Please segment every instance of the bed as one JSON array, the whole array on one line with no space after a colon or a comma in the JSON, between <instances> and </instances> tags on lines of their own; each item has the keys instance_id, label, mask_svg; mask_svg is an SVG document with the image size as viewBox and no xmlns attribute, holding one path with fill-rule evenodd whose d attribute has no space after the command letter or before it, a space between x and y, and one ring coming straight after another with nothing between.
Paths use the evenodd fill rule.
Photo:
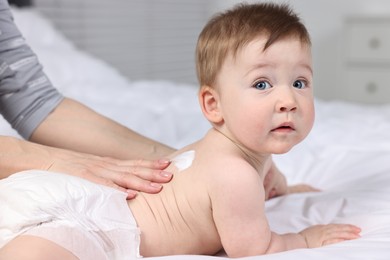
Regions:
<instances>
[{"instance_id":1,"label":"bed","mask_svg":"<svg viewBox=\"0 0 390 260\"><path fill-rule=\"evenodd\" d=\"M284 173L291 184L305 182L321 189L321 192L290 195L270 200L266 204L266 210L272 230L280 233L297 232L310 225L333 222L340 223L352 223L362 228L362 238L315 249L301 249L269 255L249 257L244 259L325 259L390 259L390 105L366 105L335 101L326 101L315 99L316 119L314 128L308 138L287 154L274 156L275 162ZM198 106L196 86L165 81L132 81L125 78L106 63L76 48L56 30L52 26L47 20L32 9L14 9L15 19L30 45L38 55L48 75L62 93L80 101L98 111L149 137L177 148L181 147L200 138L210 127L208 122L204 119ZM158 260L179 259L183 260L198 259L225 259L224 254L216 256L173 256L150 258ZM3 119L0 123L0 134L18 136Z\"/></svg>"}]
</instances>

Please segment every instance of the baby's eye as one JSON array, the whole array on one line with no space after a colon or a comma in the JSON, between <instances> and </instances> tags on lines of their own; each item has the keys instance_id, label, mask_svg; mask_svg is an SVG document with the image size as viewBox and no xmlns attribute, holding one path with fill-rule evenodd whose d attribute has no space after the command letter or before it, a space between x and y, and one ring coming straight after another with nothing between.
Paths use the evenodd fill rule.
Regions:
<instances>
[{"instance_id":1,"label":"baby's eye","mask_svg":"<svg viewBox=\"0 0 390 260\"><path fill-rule=\"evenodd\" d=\"M293 87L300 89L301 89L305 88L307 84L305 83L307 82L300 80L298 80L293 83Z\"/></svg>"},{"instance_id":2,"label":"baby's eye","mask_svg":"<svg viewBox=\"0 0 390 260\"><path fill-rule=\"evenodd\" d=\"M264 81L259 81L257 82L252 86L257 89L262 90L268 89L272 87L268 82Z\"/></svg>"}]
</instances>

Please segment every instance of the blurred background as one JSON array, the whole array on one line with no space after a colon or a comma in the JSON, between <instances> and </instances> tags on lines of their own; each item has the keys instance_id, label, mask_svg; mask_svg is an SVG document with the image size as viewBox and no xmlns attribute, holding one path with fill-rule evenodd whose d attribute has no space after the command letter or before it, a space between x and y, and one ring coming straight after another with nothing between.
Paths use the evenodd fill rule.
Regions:
<instances>
[{"instance_id":1,"label":"blurred background","mask_svg":"<svg viewBox=\"0 0 390 260\"><path fill-rule=\"evenodd\" d=\"M55 26L80 48L104 60L116 68L126 77L131 80L148 79L146 80L162 79L182 83L197 84L194 62L194 51L197 37L207 20L215 13L230 7L242 1L234 0L35 0L20 1L25 2L32 2L35 7L53 22ZM367 103L386 103L390 101L390 37L390 0L275 0L270 2L288 3L300 16L312 36L315 80L315 96L325 100L346 100Z\"/></svg>"}]
</instances>

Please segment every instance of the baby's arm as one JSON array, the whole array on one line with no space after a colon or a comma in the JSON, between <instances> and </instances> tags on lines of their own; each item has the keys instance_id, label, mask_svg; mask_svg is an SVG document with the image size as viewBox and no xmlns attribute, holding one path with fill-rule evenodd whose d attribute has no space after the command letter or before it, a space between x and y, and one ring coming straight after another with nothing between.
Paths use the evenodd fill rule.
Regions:
<instances>
[{"instance_id":1,"label":"baby's arm","mask_svg":"<svg viewBox=\"0 0 390 260\"><path fill-rule=\"evenodd\" d=\"M253 255L260 255L290 250L300 248L316 247L351 239L358 238L360 229L352 225L337 224L323 225L319 225L308 228L299 233L284 234L280 235L271 231L265 215L264 203L265 199L265 193L262 180L256 172L245 164L236 163L226 168L227 162L223 173L215 175L216 180L213 180L214 185L211 186L210 195L212 206L212 210L214 221L221 239L222 245L229 257L241 257Z\"/></svg>"},{"instance_id":2,"label":"baby's arm","mask_svg":"<svg viewBox=\"0 0 390 260\"><path fill-rule=\"evenodd\" d=\"M272 233L271 242L270 240L269 246L265 254L278 252L290 250L298 248L314 248L349 240L355 239L360 237L359 232L360 234L361 229L353 225L347 224L329 224L325 225L315 225L305 229L297 234L293 233L279 235L275 233Z\"/></svg>"},{"instance_id":3,"label":"baby's arm","mask_svg":"<svg viewBox=\"0 0 390 260\"><path fill-rule=\"evenodd\" d=\"M273 161L269 168L265 170L267 173L264 179L264 187L266 196L266 200L279 196L293 193L308 192L314 192L319 190L309 185L305 184L300 184L288 186L285 176L281 172L276 166Z\"/></svg>"},{"instance_id":4,"label":"baby's arm","mask_svg":"<svg viewBox=\"0 0 390 260\"><path fill-rule=\"evenodd\" d=\"M267 168L264 169L266 173L264 180L265 197L266 200L271 199L271 198L284 195L288 193L288 187L287 182L285 177L276 166L274 162L272 161Z\"/></svg>"}]
</instances>

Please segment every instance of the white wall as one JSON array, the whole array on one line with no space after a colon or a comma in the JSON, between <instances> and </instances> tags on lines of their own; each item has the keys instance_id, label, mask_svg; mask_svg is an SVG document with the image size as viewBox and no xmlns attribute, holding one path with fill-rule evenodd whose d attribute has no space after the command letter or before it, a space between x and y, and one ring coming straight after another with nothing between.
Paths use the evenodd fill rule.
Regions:
<instances>
[{"instance_id":1,"label":"white wall","mask_svg":"<svg viewBox=\"0 0 390 260\"><path fill-rule=\"evenodd\" d=\"M131 79L165 79L183 82L196 83L194 60L194 51L197 37L209 17L216 12L228 8L242 1L236 0L83 0L34 0L38 7L51 18L56 25L81 48L94 54L110 63ZM315 78L315 96L325 99L348 99L344 81L345 70L343 36L344 29L343 24L346 17L359 15L368 16L390 16L390 0L272 0L278 3L289 3L300 16L307 27L312 37ZM252 0L248 0L245 2L259 2Z\"/></svg>"},{"instance_id":2,"label":"white wall","mask_svg":"<svg viewBox=\"0 0 390 260\"><path fill-rule=\"evenodd\" d=\"M161 79L189 83L197 83L194 60L194 53L197 37L207 17L208 11L208 0L70 0L34 0L35 6L54 23L54 25L80 48L104 60L115 67L125 76L132 80L147 79Z\"/></svg>"},{"instance_id":3,"label":"white wall","mask_svg":"<svg viewBox=\"0 0 390 260\"><path fill-rule=\"evenodd\" d=\"M386 0L275 0L271 2L284 3L289 3L300 16L311 34L313 46L313 53L315 76L315 90L316 96L326 99L347 99L344 84L344 75L345 70L343 60L344 51L343 38L343 23L345 18L351 16L390 16L390 1ZM210 11L213 12L228 8L242 1L234 0L215 0ZM257 1L245 1L248 2L259 2Z\"/></svg>"}]
</instances>

